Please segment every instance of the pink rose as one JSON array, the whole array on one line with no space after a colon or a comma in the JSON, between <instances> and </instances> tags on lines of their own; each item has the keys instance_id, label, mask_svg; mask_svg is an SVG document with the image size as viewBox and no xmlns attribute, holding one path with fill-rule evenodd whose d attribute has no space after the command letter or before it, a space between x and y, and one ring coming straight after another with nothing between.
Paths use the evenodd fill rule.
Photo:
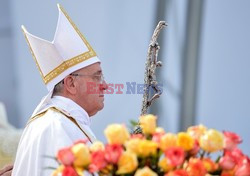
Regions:
<instances>
[{"instance_id":1,"label":"pink rose","mask_svg":"<svg viewBox=\"0 0 250 176\"><path fill-rule=\"evenodd\" d=\"M245 156L242 156L238 163L238 165L240 165L249 164L250 166L250 158L248 156L244 155Z\"/></svg>"},{"instance_id":2,"label":"pink rose","mask_svg":"<svg viewBox=\"0 0 250 176\"><path fill-rule=\"evenodd\" d=\"M160 143L161 137L165 134L161 132L157 132L155 133L154 133L152 137L152 141L159 143Z\"/></svg>"},{"instance_id":3,"label":"pink rose","mask_svg":"<svg viewBox=\"0 0 250 176\"><path fill-rule=\"evenodd\" d=\"M200 148L198 140L195 140L193 148L188 152L192 155L195 155L199 152Z\"/></svg>"},{"instance_id":4,"label":"pink rose","mask_svg":"<svg viewBox=\"0 0 250 176\"><path fill-rule=\"evenodd\" d=\"M234 150L225 150L225 154L223 155L229 155L234 158L237 164L241 161L244 156L241 150L237 148L232 149Z\"/></svg>"},{"instance_id":5,"label":"pink rose","mask_svg":"<svg viewBox=\"0 0 250 176\"><path fill-rule=\"evenodd\" d=\"M118 163L118 161L123 151L123 149L122 145L118 144L108 144L107 146L106 144L105 153L105 158L107 162L114 164Z\"/></svg>"},{"instance_id":6,"label":"pink rose","mask_svg":"<svg viewBox=\"0 0 250 176\"><path fill-rule=\"evenodd\" d=\"M168 149L164 152L169 164L173 166L177 166L182 164L183 163L185 158L185 154L184 150L180 147L172 147Z\"/></svg>"},{"instance_id":7,"label":"pink rose","mask_svg":"<svg viewBox=\"0 0 250 176\"><path fill-rule=\"evenodd\" d=\"M248 164L238 165L240 166L236 169L235 176L250 176L250 163L246 163Z\"/></svg>"},{"instance_id":8,"label":"pink rose","mask_svg":"<svg viewBox=\"0 0 250 176\"><path fill-rule=\"evenodd\" d=\"M68 166L72 165L75 159L74 155L70 148L64 148L60 150L59 150L57 154L57 158L63 165Z\"/></svg>"},{"instance_id":9,"label":"pink rose","mask_svg":"<svg viewBox=\"0 0 250 176\"><path fill-rule=\"evenodd\" d=\"M223 132L224 136L224 148L228 150L231 150L237 147L237 145L241 143L242 141L242 139L235 133L227 131L225 131Z\"/></svg>"},{"instance_id":10,"label":"pink rose","mask_svg":"<svg viewBox=\"0 0 250 176\"><path fill-rule=\"evenodd\" d=\"M221 158L220 159L219 163L220 167L224 170L229 170L233 169L236 165L236 161L234 157L231 153L228 153Z\"/></svg>"},{"instance_id":11,"label":"pink rose","mask_svg":"<svg viewBox=\"0 0 250 176\"><path fill-rule=\"evenodd\" d=\"M73 167L69 166L68 166L66 167L65 167L62 173L62 176L78 176L77 172L75 171Z\"/></svg>"}]
</instances>

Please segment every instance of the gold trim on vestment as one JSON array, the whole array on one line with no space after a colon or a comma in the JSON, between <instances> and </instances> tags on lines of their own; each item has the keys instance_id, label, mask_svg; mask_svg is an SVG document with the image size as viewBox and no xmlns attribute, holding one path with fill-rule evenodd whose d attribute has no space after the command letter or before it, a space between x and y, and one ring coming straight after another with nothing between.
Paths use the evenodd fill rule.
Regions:
<instances>
[{"instance_id":1,"label":"gold trim on vestment","mask_svg":"<svg viewBox=\"0 0 250 176\"><path fill-rule=\"evenodd\" d=\"M34 116L27 122L26 126L30 124L30 123L44 115L48 110L52 110L62 114L72 122L81 130L91 143L93 143L93 142L86 132L82 129L75 119L64 112L60 110L55 107L51 107L46 110Z\"/></svg>"},{"instance_id":2,"label":"gold trim on vestment","mask_svg":"<svg viewBox=\"0 0 250 176\"><path fill-rule=\"evenodd\" d=\"M88 51L77 56L72 58L65 61L61 64L46 75L43 75L42 71L37 60L33 51L30 44L25 32L23 28L23 30L25 37L30 49L32 55L35 61L43 80L45 84L47 84L56 77L69 68L86 60L91 58L95 56L97 56L96 53L88 42L82 34L77 27L73 22L64 9L58 4L59 9L60 9L73 27L80 37L87 47L88 49Z\"/></svg>"}]
</instances>

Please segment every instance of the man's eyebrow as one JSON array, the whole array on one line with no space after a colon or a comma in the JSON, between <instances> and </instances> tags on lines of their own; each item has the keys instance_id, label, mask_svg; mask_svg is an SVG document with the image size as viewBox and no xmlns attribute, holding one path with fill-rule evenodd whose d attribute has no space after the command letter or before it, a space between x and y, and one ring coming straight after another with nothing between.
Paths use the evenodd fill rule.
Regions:
<instances>
[{"instance_id":1,"label":"man's eyebrow","mask_svg":"<svg viewBox=\"0 0 250 176\"><path fill-rule=\"evenodd\" d=\"M93 73L95 75L102 74L102 70L99 70Z\"/></svg>"}]
</instances>

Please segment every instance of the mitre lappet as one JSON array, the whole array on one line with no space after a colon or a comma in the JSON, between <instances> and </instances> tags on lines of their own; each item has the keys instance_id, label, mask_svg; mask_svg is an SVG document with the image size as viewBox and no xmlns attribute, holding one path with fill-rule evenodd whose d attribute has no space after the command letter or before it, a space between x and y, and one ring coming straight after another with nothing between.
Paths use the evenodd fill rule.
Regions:
<instances>
[{"instance_id":1,"label":"mitre lappet","mask_svg":"<svg viewBox=\"0 0 250 176\"><path fill-rule=\"evenodd\" d=\"M28 32L24 26L22 26L22 29L31 52L34 59L38 68L42 78L49 92L42 100L35 110L32 116L40 112L45 108L48 101L50 101L53 92L54 86L62 80L68 75L75 71L100 61L96 54L96 53L86 39L79 30L70 18L64 9L58 4L59 15L55 34L52 42L42 39Z\"/></svg>"}]
</instances>

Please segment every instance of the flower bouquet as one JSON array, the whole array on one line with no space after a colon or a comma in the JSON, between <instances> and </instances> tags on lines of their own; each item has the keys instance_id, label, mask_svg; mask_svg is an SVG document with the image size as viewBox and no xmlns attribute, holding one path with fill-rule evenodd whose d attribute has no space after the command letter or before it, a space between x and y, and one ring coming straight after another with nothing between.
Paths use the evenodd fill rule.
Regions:
<instances>
[{"instance_id":1,"label":"flower bouquet","mask_svg":"<svg viewBox=\"0 0 250 176\"><path fill-rule=\"evenodd\" d=\"M242 142L241 138L236 134L231 132L220 132L214 129L208 129L202 125L189 127L186 132L180 132L176 134L166 132L161 128L156 126L156 117L153 115L140 116L140 125L144 134L130 134L124 125L116 124L109 125L104 132L108 142L106 145L99 141L94 142L91 146L87 146L85 141L79 141L71 146L59 150L56 158L60 166L53 172L53 176L61 175L68 176L97 175L95 174L113 176L117 175L153 176L161 175L168 176L207 176L211 175L232 176L250 176L250 161L249 157L245 155L237 148L237 144ZM216 153L216 158L212 157L210 153Z\"/></svg>"}]
</instances>

